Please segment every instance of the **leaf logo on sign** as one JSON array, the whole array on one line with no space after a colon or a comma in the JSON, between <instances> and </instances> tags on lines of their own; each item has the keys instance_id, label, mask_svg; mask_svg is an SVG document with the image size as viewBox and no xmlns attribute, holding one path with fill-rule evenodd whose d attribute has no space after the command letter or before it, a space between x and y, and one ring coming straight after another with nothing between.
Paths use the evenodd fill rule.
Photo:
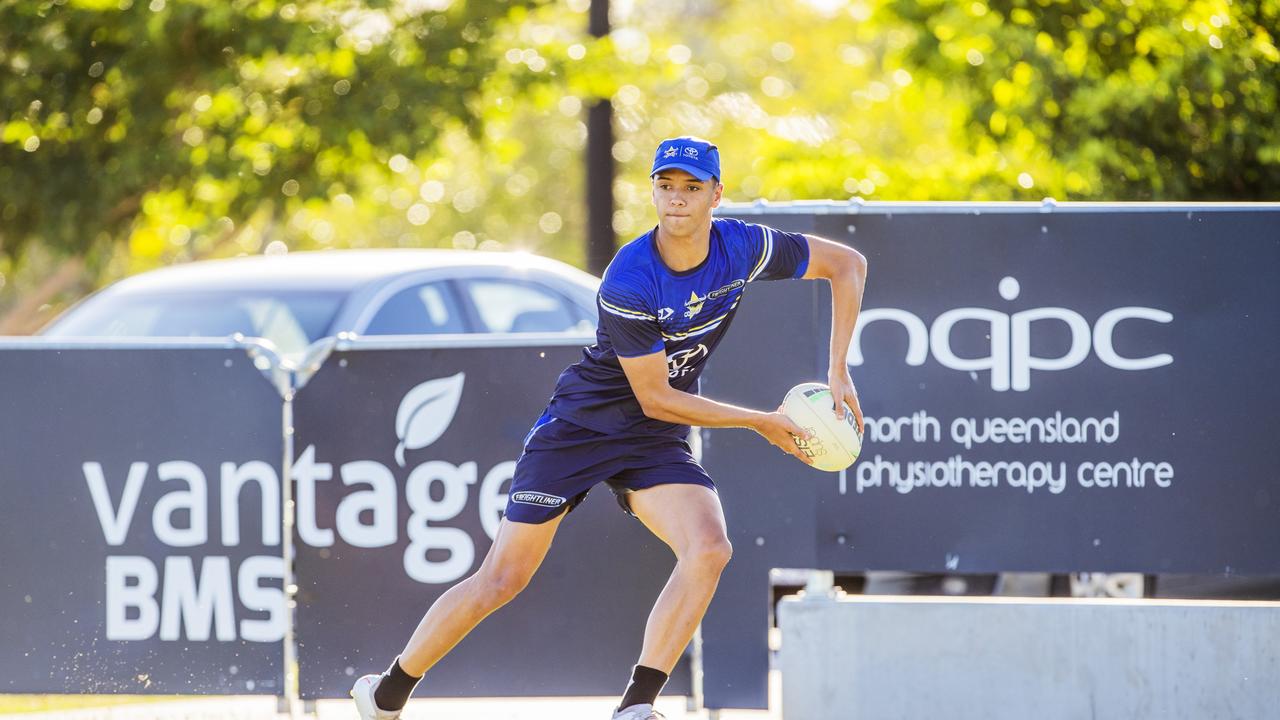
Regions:
<instances>
[{"instance_id":1,"label":"leaf logo on sign","mask_svg":"<svg viewBox=\"0 0 1280 720\"><path fill-rule=\"evenodd\" d=\"M458 408L464 384L465 373L459 373L454 376L427 381L415 387L407 393L401 402L396 417L396 431L399 442L395 451L395 458L400 467L405 467L405 449L415 450L424 448L434 442L447 430Z\"/></svg>"}]
</instances>

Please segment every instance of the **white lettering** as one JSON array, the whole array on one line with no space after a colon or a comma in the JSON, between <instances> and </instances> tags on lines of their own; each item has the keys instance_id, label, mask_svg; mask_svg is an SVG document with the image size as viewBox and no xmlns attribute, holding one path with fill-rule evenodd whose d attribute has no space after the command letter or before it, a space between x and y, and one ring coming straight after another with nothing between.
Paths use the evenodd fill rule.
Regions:
<instances>
[{"instance_id":1,"label":"white lettering","mask_svg":"<svg viewBox=\"0 0 1280 720\"><path fill-rule=\"evenodd\" d=\"M169 557L165 559L160 629L160 640L180 640L180 626L185 627L187 639L193 641L207 641L213 624L217 641L235 641L235 627L229 559L223 556L208 556L203 559L199 584L195 578L192 557Z\"/></svg>"},{"instance_id":2,"label":"white lettering","mask_svg":"<svg viewBox=\"0 0 1280 720\"><path fill-rule=\"evenodd\" d=\"M1009 380L1010 360L1009 346L1010 324L1008 315L992 310L981 308L959 308L945 312L936 319L930 331L930 346L935 359L942 365L951 369L966 371L989 370L991 374L991 386L994 391L1007 391L1010 386ZM952 350L950 340L953 325L962 320L973 320L988 322L991 352L988 356L975 358L959 358Z\"/></svg>"},{"instance_id":3,"label":"white lettering","mask_svg":"<svg viewBox=\"0 0 1280 720\"><path fill-rule=\"evenodd\" d=\"M334 544L334 531L330 529L321 529L317 526L316 513L316 482L332 480L332 465L328 463L315 463L315 446L311 444L293 464L291 474L296 484L297 494L296 504L298 533L301 541L312 547L328 547Z\"/></svg>"},{"instance_id":4,"label":"white lettering","mask_svg":"<svg viewBox=\"0 0 1280 720\"><path fill-rule=\"evenodd\" d=\"M106 639L123 641L148 639L153 636L159 623L159 609L154 597L158 584L157 569L148 558L136 556L107 556L106 561ZM129 618L129 609L135 609L139 612L136 618Z\"/></svg>"},{"instance_id":5,"label":"white lettering","mask_svg":"<svg viewBox=\"0 0 1280 720\"><path fill-rule=\"evenodd\" d=\"M510 481L514 475L515 461L505 461L497 465L487 473L481 484L479 492L479 513L482 526L491 541L496 539L496 535L507 503L508 494L501 491L502 486Z\"/></svg>"},{"instance_id":6,"label":"white lettering","mask_svg":"<svg viewBox=\"0 0 1280 720\"><path fill-rule=\"evenodd\" d=\"M268 615L267 619L245 618L240 621L240 634L242 639L254 642L277 642L283 639L286 627L284 610L285 600L283 589L279 585L284 575L283 558L271 556L255 556L246 559L239 568L237 582L240 600L247 610L258 612L266 611ZM276 587L264 587L260 584L263 579L274 579Z\"/></svg>"},{"instance_id":7,"label":"white lettering","mask_svg":"<svg viewBox=\"0 0 1280 720\"><path fill-rule=\"evenodd\" d=\"M85 462L81 467L89 488L91 496L106 542L112 546L120 546L125 540L136 509L149 466L144 462L131 463L118 509L113 513L110 495L102 466L97 462Z\"/></svg>"},{"instance_id":8,"label":"white lettering","mask_svg":"<svg viewBox=\"0 0 1280 720\"><path fill-rule=\"evenodd\" d=\"M185 461L170 461L158 465L158 476L161 481L180 480L187 484L188 490L173 490L166 493L156 504L153 510L153 525L156 536L161 542L173 547L190 547L203 544L208 541L207 524L207 481L201 469L195 464ZM187 511L190 525L186 528L176 528L172 517L181 510Z\"/></svg>"},{"instance_id":9,"label":"white lettering","mask_svg":"<svg viewBox=\"0 0 1280 720\"><path fill-rule=\"evenodd\" d=\"M221 464L221 519L223 544L230 547L240 545L240 533L239 495L244 485L251 481L256 481L260 487L262 508L261 515L263 545L274 546L280 543L280 523L279 518L280 494L279 481L273 467L263 461L252 461L240 466L227 462Z\"/></svg>"},{"instance_id":10,"label":"white lettering","mask_svg":"<svg viewBox=\"0 0 1280 720\"><path fill-rule=\"evenodd\" d=\"M159 603L156 597L160 577L155 562L142 556L107 556L106 561L106 639L117 641L148 640L158 635L161 641L182 641L185 626L187 641L208 641L212 635L219 641L234 641L236 628L229 557L210 556L203 559L199 582L195 578L193 558L173 555L164 559L164 581ZM241 638L253 642L279 642L285 633L284 594L279 582L283 579L283 559L275 556L253 556L244 560L238 570L237 581L240 601L248 611L268 613L266 618L244 618L239 625ZM274 587L261 585L263 580L275 580Z\"/></svg>"},{"instance_id":11,"label":"white lettering","mask_svg":"<svg viewBox=\"0 0 1280 720\"><path fill-rule=\"evenodd\" d=\"M963 307L948 310L939 315L928 328L921 318L905 310L894 308L869 308L862 311L855 327L847 358L848 365L859 366L865 362L862 346L863 330L871 323L882 320L896 322L907 331L908 347L905 362L911 366L923 365L929 354L942 366L965 372L990 371L992 389L998 391L1025 391L1030 388L1032 371L1063 371L1078 366L1087 358L1091 347L1104 364L1115 369L1134 371L1156 368L1174 362L1170 354L1162 353L1140 358L1122 357L1114 348L1115 327L1123 320L1138 319L1161 323L1172 322L1172 314L1153 308L1131 306L1113 309L1102 314L1092 329L1085 318L1073 310L1057 307L1041 307L1010 314L987 308ZM1055 320L1065 323L1072 335L1069 349L1059 357L1040 357L1032 354L1031 343L1032 326L1038 320ZM960 358L952 347L951 337L954 326L965 319L986 323L990 353L977 357ZM1010 302L1018 297L1020 287L1015 278L1005 277L999 284L1000 295Z\"/></svg>"},{"instance_id":12,"label":"white lettering","mask_svg":"<svg viewBox=\"0 0 1280 720\"><path fill-rule=\"evenodd\" d=\"M897 462L888 460L877 454L873 459L863 459L858 465L856 475L856 489L860 493L867 489L888 486L903 495L920 488L997 487L1002 484L1031 493L1042 488L1053 494L1060 494L1065 490L1067 479L1067 466L1065 462L1054 463L1045 461L1023 462L973 462L956 455L942 461L921 461Z\"/></svg>"},{"instance_id":13,"label":"white lettering","mask_svg":"<svg viewBox=\"0 0 1280 720\"><path fill-rule=\"evenodd\" d=\"M1110 488L1115 487L1138 488L1145 487L1148 478L1161 488L1169 488L1175 471L1169 462L1158 462L1142 461L1135 457L1129 462L1108 463L1104 462L1083 462L1077 469L1077 480L1080 486L1087 488Z\"/></svg>"},{"instance_id":14,"label":"white lettering","mask_svg":"<svg viewBox=\"0 0 1280 720\"><path fill-rule=\"evenodd\" d=\"M406 499L412 510L408 523L407 532L410 542L404 553L403 561L406 574L415 581L428 584L448 583L462 577L471 567L474 561L475 551L470 535L460 528L429 527L429 523L449 520L457 516L465 507L469 485L476 483L477 465L473 461L457 466L441 461L432 461L416 467L406 483ZM428 552L434 549L448 551L449 557L441 562L428 559ZM431 485L436 482L442 483L443 494L440 500L432 500Z\"/></svg>"},{"instance_id":15,"label":"white lettering","mask_svg":"<svg viewBox=\"0 0 1280 720\"><path fill-rule=\"evenodd\" d=\"M390 470L382 464L371 461L355 461L343 465L340 470L343 483L348 486L359 483L368 484L371 489L354 492L344 497L337 507L336 523L338 532L346 542L357 547L370 548L387 546L396 543L397 490L395 480ZM366 510L371 512L371 524L364 524L359 516Z\"/></svg>"},{"instance_id":16,"label":"white lettering","mask_svg":"<svg viewBox=\"0 0 1280 720\"><path fill-rule=\"evenodd\" d=\"M1031 369L1044 370L1065 370L1079 365L1088 355L1090 347L1090 330L1087 321L1077 313L1061 308L1039 308L1015 313L1012 318L1012 343L1010 351L1012 387L1016 392L1030 389L1030 373ZM1031 325L1034 321L1048 319L1058 320L1067 324L1072 333L1072 343L1067 353L1058 358L1040 358L1031 354Z\"/></svg>"},{"instance_id":17,"label":"white lettering","mask_svg":"<svg viewBox=\"0 0 1280 720\"><path fill-rule=\"evenodd\" d=\"M914 442L938 442L940 438L940 421L924 410L919 410L908 416L892 417L864 417L864 426L868 441L873 443L884 442L900 442L909 435Z\"/></svg>"},{"instance_id":18,"label":"white lettering","mask_svg":"<svg viewBox=\"0 0 1280 720\"><path fill-rule=\"evenodd\" d=\"M860 339L862 332L868 324L880 320L887 320L897 322L907 330L908 346L905 361L910 366L922 366L927 358L929 333L922 319L906 311L892 308L873 308L860 311L847 357L848 365L861 366L864 362Z\"/></svg>"},{"instance_id":19,"label":"white lettering","mask_svg":"<svg viewBox=\"0 0 1280 720\"><path fill-rule=\"evenodd\" d=\"M1172 322L1172 314L1158 309L1139 307L1123 307L1106 312L1098 319L1093 331L1093 339L1095 352L1102 361L1109 366L1120 370L1138 371L1156 368L1173 363L1171 354L1164 353L1142 358L1126 358L1120 355L1114 350L1113 337L1115 326L1121 321L1127 319L1139 319L1162 323Z\"/></svg>"},{"instance_id":20,"label":"white lettering","mask_svg":"<svg viewBox=\"0 0 1280 720\"><path fill-rule=\"evenodd\" d=\"M1060 411L1051 416L1040 418L973 418L959 417L952 421L950 428L951 440L967 449L979 444L990 443L1000 444L1007 443L1023 444L1035 442L1047 444L1064 443L1069 444L1094 442L1111 444L1119 439L1120 419L1118 410L1103 418L1086 418L1064 417Z\"/></svg>"}]
</instances>

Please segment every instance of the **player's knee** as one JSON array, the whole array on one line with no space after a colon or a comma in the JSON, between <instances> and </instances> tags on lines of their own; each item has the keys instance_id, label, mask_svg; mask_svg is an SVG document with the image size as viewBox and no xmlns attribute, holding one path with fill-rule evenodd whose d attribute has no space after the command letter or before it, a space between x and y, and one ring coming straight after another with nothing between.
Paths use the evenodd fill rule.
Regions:
<instances>
[{"instance_id":1,"label":"player's knee","mask_svg":"<svg viewBox=\"0 0 1280 720\"><path fill-rule=\"evenodd\" d=\"M527 587L531 578L530 574L521 570L495 571L483 572L477 576L477 592L479 596L479 604L486 607L495 608L504 605L515 597Z\"/></svg>"},{"instance_id":2,"label":"player's knee","mask_svg":"<svg viewBox=\"0 0 1280 720\"><path fill-rule=\"evenodd\" d=\"M681 559L707 571L720 572L728 563L732 556L732 545L725 536L713 536L694 543L686 552L686 557Z\"/></svg>"}]
</instances>

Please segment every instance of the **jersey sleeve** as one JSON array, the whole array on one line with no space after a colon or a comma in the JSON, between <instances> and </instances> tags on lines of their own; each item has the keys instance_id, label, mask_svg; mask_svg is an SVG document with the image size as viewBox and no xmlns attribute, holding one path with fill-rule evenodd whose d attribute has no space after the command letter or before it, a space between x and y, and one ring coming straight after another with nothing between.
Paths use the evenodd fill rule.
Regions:
<instances>
[{"instance_id":1,"label":"jersey sleeve","mask_svg":"<svg viewBox=\"0 0 1280 720\"><path fill-rule=\"evenodd\" d=\"M751 265L748 281L789 279L800 278L807 270L809 259L809 245L805 234L781 231L767 226L752 224L745 224L746 236L750 239L752 252Z\"/></svg>"},{"instance_id":2,"label":"jersey sleeve","mask_svg":"<svg viewBox=\"0 0 1280 720\"><path fill-rule=\"evenodd\" d=\"M664 342L657 318L642 299L640 293L620 282L614 282L607 277L600 289L597 299L601 326L607 334L615 352L620 357L629 358L652 354L664 348Z\"/></svg>"}]
</instances>

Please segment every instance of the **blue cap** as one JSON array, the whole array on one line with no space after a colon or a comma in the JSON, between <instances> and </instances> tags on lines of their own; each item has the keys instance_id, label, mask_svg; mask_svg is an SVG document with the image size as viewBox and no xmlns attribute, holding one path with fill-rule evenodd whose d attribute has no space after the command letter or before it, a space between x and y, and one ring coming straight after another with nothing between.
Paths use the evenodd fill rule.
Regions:
<instances>
[{"instance_id":1,"label":"blue cap","mask_svg":"<svg viewBox=\"0 0 1280 720\"><path fill-rule=\"evenodd\" d=\"M713 177L719 180L721 176L719 152L715 145L703 139L690 136L683 136L662 140L657 149L650 177L665 169L676 168L688 172L700 181L705 181Z\"/></svg>"}]
</instances>

